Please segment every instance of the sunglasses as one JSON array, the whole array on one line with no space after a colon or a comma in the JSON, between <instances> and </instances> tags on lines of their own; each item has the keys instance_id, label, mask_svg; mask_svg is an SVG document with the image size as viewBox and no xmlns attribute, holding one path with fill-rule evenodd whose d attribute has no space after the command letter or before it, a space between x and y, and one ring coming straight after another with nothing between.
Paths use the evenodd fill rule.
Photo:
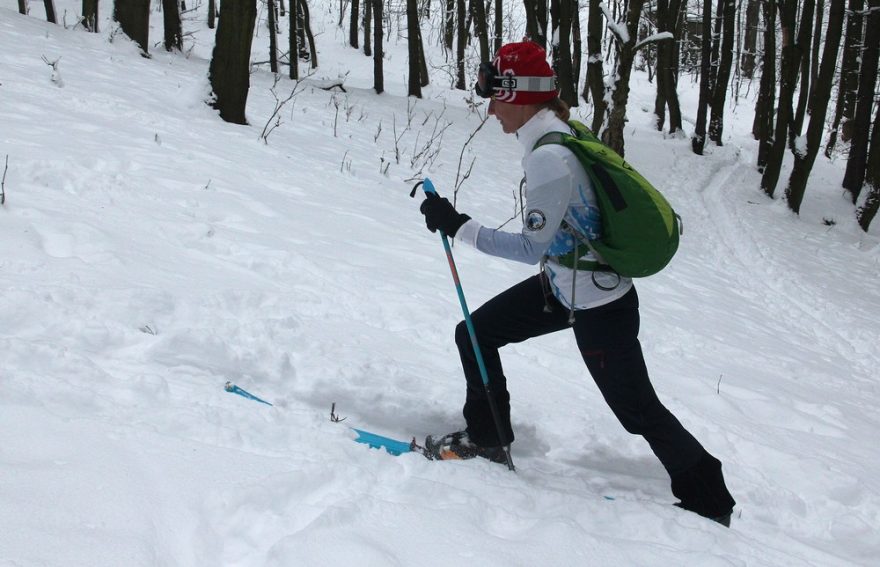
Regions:
<instances>
[{"instance_id":1,"label":"sunglasses","mask_svg":"<svg viewBox=\"0 0 880 567\"><path fill-rule=\"evenodd\" d=\"M555 77L543 77L517 76L499 73L495 66L490 62L484 62L478 67L477 80L474 89L476 94L482 98L491 98L496 95L496 91L552 92L557 90Z\"/></svg>"}]
</instances>

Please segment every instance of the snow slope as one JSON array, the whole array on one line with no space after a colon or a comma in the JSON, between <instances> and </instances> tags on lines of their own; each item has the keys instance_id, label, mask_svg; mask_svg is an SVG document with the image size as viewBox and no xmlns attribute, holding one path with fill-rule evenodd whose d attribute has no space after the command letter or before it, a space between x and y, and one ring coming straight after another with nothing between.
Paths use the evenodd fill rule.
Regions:
<instances>
[{"instance_id":1,"label":"snow slope","mask_svg":"<svg viewBox=\"0 0 880 567\"><path fill-rule=\"evenodd\" d=\"M485 462L431 463L414 454L396 458L351 442L350 424L404 439L459 428L463 385L451 332L461 316L439 239L425 229L409 190L420 168L444 194L451 194L462 148L482 118L444 84L441 54L432 48L436 79L421 101L405 99L405 43L390 33L386 94L374 95L369 60L345 46L346 31L335 28L334 4L313 8L323 65L281 113L283 122L264 143L258 137L275 106L270 73L253 73L247 127L224 124L204 102L211 33L191 19L190 57L154 49L148 60L120 35L82 33L0 8L0 160L8 156L5 205L0 212L0 566L587 565L872 565L880 555L880 456L876 450L880 250L877 231L861 234L839 187L842 165L820 159L799 218L759 192L745 102L729 113L725 144L697 158L683 139L667 139L651 128L652 84L635 74L626 157L665 191L686 221L682 249L667 271L638 284L642 307L642 342L659 396L702 442L722 460L737 506L731 530L674 508L665 473L642 440L626 435L600 397L566 332L508 347L503 354L513 398L516 474ZM477 163L458 196L459 208L491 226L513 216L520 148L490 119L463 152ZM497 260L460 245L454 251L471 308L533 272L534 268ZM273 402L272 408L224 392L227 380ZM431 165L413 157L442 129ZM316 88L346 72L346 93ZM40 56L59 61L60 87ZM285 78L275 88L281 97L294 87ZM347 421L330 423L331 403Z\"/></svg>"}]
</instances>

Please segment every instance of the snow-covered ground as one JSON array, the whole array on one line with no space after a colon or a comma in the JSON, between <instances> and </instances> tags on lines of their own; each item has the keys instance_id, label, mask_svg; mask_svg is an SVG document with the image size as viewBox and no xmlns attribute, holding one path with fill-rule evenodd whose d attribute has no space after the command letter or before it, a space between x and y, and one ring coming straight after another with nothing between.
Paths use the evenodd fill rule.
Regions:
<instances>
[{"instance_id":1,"label":"snow-covered ground","mask_svg":"<svg viewBox=\"0 0 880 567\"><path fill-rule=\"evenodd\" d=\"M405 98L405 42L390 34L385 95L373 94L371 61L345 45L347 31L335 27L337 4L318 2L312 10L323 65L281 113L283 121L264 144L258 137L274 108L271 75L261 68L252 75L247 127L224 124L204 102L212 33L199 20L187 20L189 57L156 49L148 60L104 21L101 35L46 24L39 4L24 18L10 1L0 9L0 161L8 155L5 207L0 208L0 567L196 566L875 565L880 555L880 457L878 453L880 258L877 229L863 235L839 186L843 165L819 159L799 218L757 190L749 100L728 113L725 144L697 158L686 139L667 139L651 128L652 84L636 73L627 137L627 158L666 193L686 221L681 250L667 271L640 282L643 344L654 382L664 402L722 462L737 505L731 530L674 507L665 473L644 442L621 429L587 374L568 332L505 348L503 354L513 398L516 474L487 462L429 462L414 454L398 457L354 443L349 424L403 439L458 429L464 390L452 332L461 315L438 236L427 232L409 189L421 169L443 194L451 194L463 146L486 110L470 111L462 93L449 90L442 54L430 45L435 80L421 101ZM459 208L490 226L512 217L519 176L519 145L491 119L466 148L463 162L477 161L458 197ZM471 308L535 271L533 267L496 260L460 245L454 251ZM223 391L228 380L275 404L272 408ZM412 157L445 126L429 165ZM320 90L314 83L346 74L346 92ZM63 86L54 82L43 58L57 60ZM696 94L683 93L686 118L692 121ZM78 2L58 2L70 25ZM275 91L286 97L294 85L282 78ZM264 29L255 47L255 60L263 57ZM330 423L331 403L347 421ZM158 13L152 39L162 39Z\"/></svg>"}]
</instances>

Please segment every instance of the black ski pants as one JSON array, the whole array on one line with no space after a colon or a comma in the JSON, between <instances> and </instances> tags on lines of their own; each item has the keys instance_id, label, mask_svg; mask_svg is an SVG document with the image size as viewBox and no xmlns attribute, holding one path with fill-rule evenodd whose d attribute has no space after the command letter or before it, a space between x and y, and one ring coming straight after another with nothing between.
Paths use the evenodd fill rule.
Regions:
<instances>
[{"instance_id":1,"label":"black ski pants","mask_svg":"<svg viewBox=\"0 0 880 567\"><path fill-rule=\"evenodd\" d=\"M499 439L468 331L464 321L456 327L456 339L467 381L467 395L463 412L471 440L481 446L495 446L512 442L514 438L510 417L510 399L498 349L506 345L572 327L581 356L605 400L625 429L630 433L643 436L671 476L696 466L706 452L700 444L659 400L650 381L638 338L639 324L638 297L634 287L621 298L600 307L576 311L574 325L569 325L569 311L552 296L545 297L542 275L537 275L516 285L490 300L471 315L488 376L490 389L499 409L502 439Z\"/></svg>"}]
</instances>

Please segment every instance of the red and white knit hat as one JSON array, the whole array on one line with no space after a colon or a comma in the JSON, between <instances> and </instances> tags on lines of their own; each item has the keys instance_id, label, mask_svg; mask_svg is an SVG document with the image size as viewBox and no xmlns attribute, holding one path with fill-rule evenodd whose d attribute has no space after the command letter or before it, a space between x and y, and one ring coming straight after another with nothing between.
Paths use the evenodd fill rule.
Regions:
<instances>
[{"instance_id":1,"label":"red and white knit hat","mask_svg":"<svg viewBox=\"0 0 880 567\"><path fill-rule=\"evenodd\" d=\"M540 104L552 100L558 96L554 75L553 71L547 61L545 50L535 43L530 41L517 42L502 46L492 61L499 78L516 77L516 87L511 89L496 88L494 94L495 100L518 105Z\"/></svg>"}]
</instances>

